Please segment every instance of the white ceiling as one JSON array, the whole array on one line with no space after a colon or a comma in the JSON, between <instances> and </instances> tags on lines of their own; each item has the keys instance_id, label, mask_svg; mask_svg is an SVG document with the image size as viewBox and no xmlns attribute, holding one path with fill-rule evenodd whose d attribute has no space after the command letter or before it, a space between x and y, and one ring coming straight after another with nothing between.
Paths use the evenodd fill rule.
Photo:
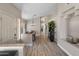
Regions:
<instances>
[{"instance_id":1,"label":"white ceiling","mask_svg":"<svg viewBox=\"0 0 79 59\"><path fill-rule=\"evenodd\" d=\"M31 19L35 16L33 15L37 15L34 17L38 17L51 15L55 15L57 11L55 10L57 10L56 7L57 7L56 4L52 3L15 3L14 5L21 10L22 14L22 18L25 19Z\"/></svg>"}]
</instances>

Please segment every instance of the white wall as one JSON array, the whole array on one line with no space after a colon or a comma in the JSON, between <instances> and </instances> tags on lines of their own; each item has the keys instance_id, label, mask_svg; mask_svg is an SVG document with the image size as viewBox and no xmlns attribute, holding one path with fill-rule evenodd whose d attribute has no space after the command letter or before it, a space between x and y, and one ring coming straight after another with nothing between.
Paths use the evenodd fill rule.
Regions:
<instances>
[{"instance_id":1,"label":"white wall","mask_svg":"<svg viewBox=\"0 0 79 59\"><path fill-rule=\"evenodd\" d=\"M70 36L71 35L75 38L79 38L79 16L74 16L76 17L72 17L72 19L70 21L70 26L69 24L70 30L69 28L70 32Z\"/></svg>"},{"instance_id":2,"label":"white wall","mask_svg":"<svg viewBox=\"0 0 79 59\"><path fill-rule=\"evenodd\" d=\"M64 50L68 55L74 55L75 56L75 55L79 55L79 48L78 47L76 47L68 42L66 41L66 38L67 38L67 24L66 21L67 21L66 17L63 17L67 15L64 15L64 12L72 13L67 11L70 11L70 8L73 7L74 9L72 10L73 13L75 11L74 4L69 4L68 6L67 4L58 4L58 12L56 17L56 25L57 25L57 43L61 49L62 48L62 50ZM79 19L79 16L76 18L71 19L74 21L71 21L71 25L70 26L72 27L70 29L73 35L74 32L73 31L75 31L75 28L77 28L79 24L79 21L74 19ZM78 30L76 30L76 33L74 34L76 36L79 34L77 32L79 32ZM69 10L66 10L69 9ZM74 28L74 29L73 28ZM73 29L73 30L72 29ZM75 34L76 34L76 35Z\"/></svg>"}]
</instances>

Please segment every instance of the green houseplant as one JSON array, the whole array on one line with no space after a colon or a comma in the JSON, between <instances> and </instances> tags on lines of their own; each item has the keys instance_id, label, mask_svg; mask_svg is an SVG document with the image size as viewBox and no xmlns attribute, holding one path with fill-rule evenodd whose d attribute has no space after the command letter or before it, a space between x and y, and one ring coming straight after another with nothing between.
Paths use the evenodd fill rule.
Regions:
<instances>
[{"instance_id":1,"label":"green houseplant","mask_svg":"<svg viewBox=\"0 0 79 59\"><path fill-rule=\"evenodd\" d=\"M55 25L55 21L52 21L48 23L49 33L49 37L50 41L54 41L54 35Z\"/></svg>"},{"instance_id":2,"label":"green houseplant","mask_svg":"<svg viewBox=\"0 0 79 59\"><path fill-rule=\"evenodd\" d=\"M49 32L55 29L55 21L52 21L48 23Z\"/></svg>"}]
</instances>

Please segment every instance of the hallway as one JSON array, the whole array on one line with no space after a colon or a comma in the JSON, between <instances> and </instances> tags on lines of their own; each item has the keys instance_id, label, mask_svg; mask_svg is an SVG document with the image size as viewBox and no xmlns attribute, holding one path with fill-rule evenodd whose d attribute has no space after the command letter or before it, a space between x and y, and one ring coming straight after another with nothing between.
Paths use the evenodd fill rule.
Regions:
<instances>
[{"instance_id":1,"label":"hallway","mask_svg":"<svg viewBox=\"0 0 79 59\"><path fill-rule=\"evenodd\" d=\"M47 39L45 37L45 40L42 36L41 38L39 38L34 42L33 46L28 48L27 55L28 56L67 56L57 45L55 42L51 42Z\"/></svg>"}]
</instances>

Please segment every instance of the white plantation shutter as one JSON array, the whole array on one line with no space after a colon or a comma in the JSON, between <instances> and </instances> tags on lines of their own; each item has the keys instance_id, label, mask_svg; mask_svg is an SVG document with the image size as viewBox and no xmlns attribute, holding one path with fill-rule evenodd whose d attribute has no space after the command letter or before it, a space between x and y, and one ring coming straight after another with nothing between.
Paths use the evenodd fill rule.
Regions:
<instances>
[{"instance_id":1,"label":"white plantation shutter","mask_svg":"<svg viewBox=\"0 0 79 59\"><path fill-rule=\"evenodd\" d=\"M10 16L6 15L1 15L2 19L0 22L0 33L1 37L0 38L2 38L2 41L6 41L9 40L14 39L14 34L17 34L17 23L16 19Z\"/></svg>"},{"instance_id":2,"label":"white plantation shutter","mask_svg":"<svg viewBox=\"0 0 79 59\"><path fill-rule=\"evenodd\" d=\"M2 18L0 16L0 42L2 39Z\"/></svg>"}]
</instances>

